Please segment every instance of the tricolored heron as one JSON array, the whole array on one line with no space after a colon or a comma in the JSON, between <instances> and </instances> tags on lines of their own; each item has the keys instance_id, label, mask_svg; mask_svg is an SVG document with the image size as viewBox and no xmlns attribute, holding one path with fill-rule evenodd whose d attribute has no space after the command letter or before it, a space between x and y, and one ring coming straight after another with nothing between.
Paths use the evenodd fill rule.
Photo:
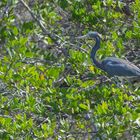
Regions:
<instances>
[{"instance_id":1,"label":"tricolored heron","mask_svg":"<svg viewBox=\"0 0 140 140\"><path fill-rule=\"evenodd\" d=\"M129 61L114 57L108 57L106 58L101 62L97 60L96 60L95 56L97 51L100 47L100 34L97 32L90 32L87 34L83 36L77 38L80 38L78 39L86 38L90 38L95 39L96 42L94 46L91 51L91 54L90 55L93 61L93 62L95 65L96 66L102 70L106 72L111 76L115 76L125 78L127 78L131 80L132 79L140 79L140 70L137 66L130 62Z\"/></svg>"}]
</instances>

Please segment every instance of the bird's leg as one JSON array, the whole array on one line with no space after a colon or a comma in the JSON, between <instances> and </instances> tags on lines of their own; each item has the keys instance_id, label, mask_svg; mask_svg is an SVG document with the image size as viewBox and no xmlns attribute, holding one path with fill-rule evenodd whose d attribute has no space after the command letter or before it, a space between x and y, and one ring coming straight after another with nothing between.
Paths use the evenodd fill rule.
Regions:
<instances>
[{"instance_id":1,"label":"bird's leg","mask_svg":"<svg viewBox=\"0 0 140 140\"><path fill-rule=\"evenodd\" d=\"M129 95L130 95L130 91L129 93L128 88L126 85L128 80L127 79L123 80L125 79L119 77L119 79L121 82L121 86L124 92L125 93ZM126 81L125 82L125 80L126 80ZM131 87L132 89L132 86Z\"/></svg>"},{"instance_id":2,"label":"bird's leg","mask_svg":"<svg viewBox=\"0 0 140 140\"><path fill-rule=\"evenodd\" d=\"M131 80L127 79L127 82L130 89L134 89L133 88Z\"/></svg>"},{"instance_id":3,"label":"bird's leg","mask_svg":"<svg viewBox=\"0 0 140 140\"><path fill-rule=\"evenodd\" d=\"M118 88L121 87L123 88L123 82L116 76L115 76L111 78L111 80Z\"/></svg>"},{"instance_id":4,"label":"bird's leg","mask_svg":"<svg viewBox=\"0 0 140 140\"><path fill-rule=\"evenodd\" d=\"M135 91L136 93L139 89L140 87L139 83L138 85L136 85L129 79L127 79L127 92L124 92L128 94L126 95L132 96L130 95L135 96L136 96ZM124 89L126 90L126 86Z\"/></svg>"},{"instance_id":5,"label":"bird's leg","mask_svg":"<svg viewBox=\"0 0 140 140\"><path fill-rule=\"evenodd\" d=\"M100 76L100 82L103 83L106 81L109 81L109 78L106 76Z\"/></svg>"},{"instance_id":6,"label":"bird's leg","mask_svg":"<svg viewBox=\"0 0 140 140\"><path fill-rule=\"evenodd\" d=\"M135 92L138 90L139 90L140 86L140 84L136 82L135 84L132 80L128 79L127 82L128 80L128 85L131 90Z\"/></svg>"},{"instance_id":7,"label":"bird's leg","mask_svg":"<svg viewBox=\"0 0 140 140\"><path fill-rule=\"evenodd\" d=\"M116 85L118 88L122 88L125 94L126 92L127 94L127 86L126 88L124 79L116 76L112 77L111 80L113 80L113 81Z\"/></svg>"},{"instance_id":8,"label":"bird's leg","mask_svg":"<svg viewBox=\"0 0 140 140\"><path fill-rule=\"evenodd\" d=\"M125 79L126 81L126 83L125 82L124 79L120 79L121 83L122 83L122 87L125 93L129 95L129 96L132 95L131 91L128 89L133 89L133 87L131 83L128 79ZM127 86L125 85L126 84L127 84Z\"/></svg>"},{"instance_id":9,"label":"bird's leg","mask_svg":"<svg viewBox=\"0 0 140 140\"><path fill-rule=\"evenodd\" d=\"M125 89L126 91L125 85L125 83L124 79L119 79L120 81L121 87Z\"/></svg>"},{"instance_id":10,"label":"bird's leg","mask_svg":"<svg viewBox=\"0 0 140 140\"><path fill-rule=\"evenodd\" d=\"M136 87L134 91L138 91L140 89L140 85L138 84L139 85L135 84L133 85Z\"/></svg>"}]
</instances>

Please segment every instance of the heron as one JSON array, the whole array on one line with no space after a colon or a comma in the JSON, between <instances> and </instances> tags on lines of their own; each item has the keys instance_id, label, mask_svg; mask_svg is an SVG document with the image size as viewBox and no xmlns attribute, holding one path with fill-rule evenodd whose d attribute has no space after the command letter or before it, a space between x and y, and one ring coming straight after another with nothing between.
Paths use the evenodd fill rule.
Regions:
<instances>
[{"instance_id":1,"label":"heron","mask_svg":"<svg viewBox=\"0 0 140 140\"><path fill-rule=\"evenodd\" d=\"M78 37L78 39L87 38L95 39L95 44L92 48L90 55L91 58L95 66L104 71L109 75L112 77L119 77L121 79L125 78L126 79L132 80L133 79L137 80L138 78L140 81L140 68L139 68L135 65L129 61L127 60L122 59L115 57L108 57L101 61L97 60L96 57L96 53L100 47L100 45L101 35L97 32L90 31L90 32L83 36Z\"/></svg>"}]
</instances>

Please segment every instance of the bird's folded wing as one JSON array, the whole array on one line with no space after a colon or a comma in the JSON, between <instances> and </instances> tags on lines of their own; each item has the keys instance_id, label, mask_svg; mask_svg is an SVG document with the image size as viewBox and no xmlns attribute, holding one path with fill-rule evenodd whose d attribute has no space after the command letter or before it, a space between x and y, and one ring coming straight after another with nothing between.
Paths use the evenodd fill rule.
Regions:
<instances>
[{"instance_id":1,"label":"bird's folded wing","mask_svg":"<svg viewBox=\"0 0 140 140\"><path fill-rule=\"evenodd\" d=\"M116 76L114 75L119 76L129 76L127 77L131 76L134 77L132 76L136 77L140 77L140 71L137 67L133 67L132 65L120 63L114 63L110 61L111 62L106 63L105 66L104 66L108 74L113 75L111 76Z\"/></svg>"}]
</instances>

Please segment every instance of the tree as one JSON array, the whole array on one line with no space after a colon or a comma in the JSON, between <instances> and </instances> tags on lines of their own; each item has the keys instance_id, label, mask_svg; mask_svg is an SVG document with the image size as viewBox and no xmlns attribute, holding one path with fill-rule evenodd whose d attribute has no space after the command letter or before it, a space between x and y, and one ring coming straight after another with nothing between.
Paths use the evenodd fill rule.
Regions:
<instances>
[{"instance_id":1,"label":"tree","mask_svg":"<svg viewBox=\"0 0 140 140\"><path fill-rule=\"evenodd\" d=\"M107 1L78 0L74 1L63 0L41 1L3 1L0 4L0 37L1 51L0 74L1 81L0 108L0 122L1 126L0 139L16 139L20 138L27 139L86 139L120 139L139 138L140 112L139 99L140 89L131 88L127 82L124 89L116 86L113 81L108 80L101 78L106 74L93 66L89 56L90 52L90 48L87 43L92 45L95 43L89 40L84 42L77 41L75 37L86 33L90 30L95 30L103 34L104 38L101 45L101 49L98 54L100 58L114 54L121 58L125 56L131 61L139 65L139 16L140 10L139 6L140 2L138 1L127 3L130 15L125 9L126 5L120 1L115 2L111 0Z\"/></svg>"}]
</instances>

